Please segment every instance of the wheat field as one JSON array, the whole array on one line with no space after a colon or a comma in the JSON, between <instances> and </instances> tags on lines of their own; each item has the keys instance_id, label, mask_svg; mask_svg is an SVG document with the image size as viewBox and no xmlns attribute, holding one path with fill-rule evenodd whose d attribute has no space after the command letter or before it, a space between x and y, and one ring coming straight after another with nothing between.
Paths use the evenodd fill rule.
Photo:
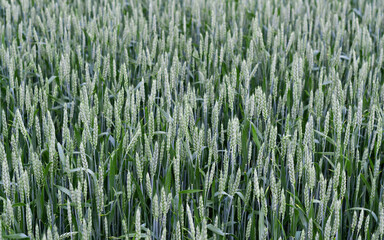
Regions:
<instances>
[{"instance_id":1,"label":"wheat field","mask_svg":"<svg viewBox=\"0 0 384 240\"><path fill-rule=\"evenodd\" d=\"M215 240L268 239L279 240L384 239L384 148L383 144L384 112L384 0L124 0L0 0L0 239L88 239Z\"/></svg>"}]
</instances>

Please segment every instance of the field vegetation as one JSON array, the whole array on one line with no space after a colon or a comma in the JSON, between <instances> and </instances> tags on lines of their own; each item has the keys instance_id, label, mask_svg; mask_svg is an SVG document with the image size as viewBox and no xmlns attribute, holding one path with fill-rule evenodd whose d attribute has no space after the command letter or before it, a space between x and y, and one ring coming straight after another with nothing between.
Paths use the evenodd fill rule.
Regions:
<instances>
[{"instance_id":1,"label":"field vegetation","mask_svg":"<svg viewBox=\"0 0 384 240\"><path fill-rule=\"evenodd\" d=\"M151 239L155 240L278 239L302 240L361 239L379 240L384 238L384 180L383 172L384 148L383 144L384 110L384 1L380 0L184 0L0 0L0 239Z\"/></svg>"}]
</instances>

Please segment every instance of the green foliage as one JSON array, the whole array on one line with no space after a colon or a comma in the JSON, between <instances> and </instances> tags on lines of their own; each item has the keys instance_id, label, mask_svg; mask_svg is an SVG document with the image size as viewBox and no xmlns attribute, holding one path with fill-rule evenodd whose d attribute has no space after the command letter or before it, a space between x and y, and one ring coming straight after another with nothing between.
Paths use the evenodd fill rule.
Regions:
<instances>
[{"instance_id":1,"label":"green foliage","mask_svg":"<svg viewBox=\"0 0 384 240\"><path fill-rule=\"evenodd\" d=\"M383 61L384 1L270 0L253 1L197 0L176 1L146 0L98 0L92 1L0 0L0 239L213 239L384 239L383 157L384 99Z\"/></svg>"}]
</instances>

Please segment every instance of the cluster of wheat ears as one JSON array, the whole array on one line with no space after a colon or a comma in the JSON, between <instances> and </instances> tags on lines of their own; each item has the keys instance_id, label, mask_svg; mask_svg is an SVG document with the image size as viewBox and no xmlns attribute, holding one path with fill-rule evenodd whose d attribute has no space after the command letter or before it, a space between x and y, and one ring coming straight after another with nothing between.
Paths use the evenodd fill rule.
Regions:
<instances>
[{"instance_id":1,"label":"cluster of wheat ears","mask_svg":"<svg viewBox=\"0 0 384 240\"><path fill-rule=\"evenodd\" d=\"M383 144L384 112L384 1L378 0L107 0L0 0L0 239L173 239L177 240L254 239L324 240L339 239L366 239L379 240L384 238L384 148Z\"/></svg>"}]
</instances>

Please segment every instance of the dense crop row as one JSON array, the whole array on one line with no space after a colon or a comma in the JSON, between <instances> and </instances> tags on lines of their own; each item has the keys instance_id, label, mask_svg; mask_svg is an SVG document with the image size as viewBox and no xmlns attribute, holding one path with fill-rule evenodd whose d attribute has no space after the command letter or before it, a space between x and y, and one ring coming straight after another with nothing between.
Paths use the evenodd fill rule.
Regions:
<instances>
[{"instance_id":1,"label":"dense crop row","mask_svg":"<svg viewBox=\"0 0 384 240\"><path fill-rule=\"evenodd\" d=\"M384 0L350 0L346 1L310 0L184 0L85 0L0 0L0 238L63 239L211 239L384 239L383 117L384 107L383 51L384 47Z\"/></svg>"}]
</instances>

